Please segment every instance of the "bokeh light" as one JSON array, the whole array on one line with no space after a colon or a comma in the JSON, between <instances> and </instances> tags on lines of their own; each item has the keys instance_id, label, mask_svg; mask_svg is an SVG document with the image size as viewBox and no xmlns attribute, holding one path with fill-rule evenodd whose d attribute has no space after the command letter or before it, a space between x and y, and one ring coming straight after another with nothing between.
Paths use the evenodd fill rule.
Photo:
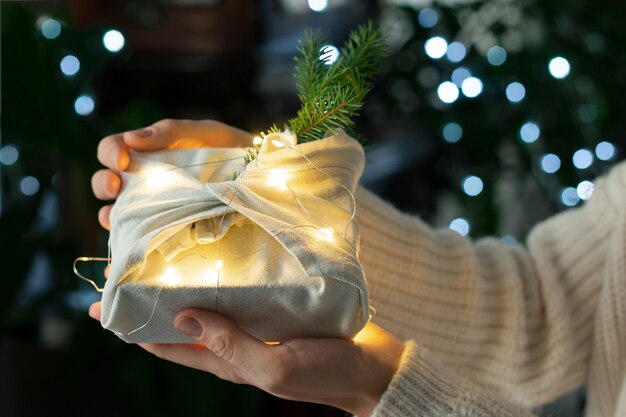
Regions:
<instances>
[{"instance_id":1,"label":"bokeh light","mask_svg":"<svg viewBox=\"0 0 626 417\"><path fill-rule=\"evenodd\" d=\"M35 177L30 176L26 176L21 179L20 184L20 190L24 195L31 196L37 193L40 187L39 182Z\"/></svg>"},{"instance_id":2,"label":"bokeh light","mask_svg":"<svg viewBox=\"0 0 626 417\"><path fill-rule=\"evenodd\" d=\"M467 78L471 77L471 73L467 68L463 67L459 67L452 72L451 77L452 82L459 88L463 85L462 84Z\"/></svg>"},{"instance_id":3,"label":"bokeh light","mask_svg":"<svg viewBox=\"0 0 626 417\"><path fill-rule=\"evenodd\" d=\"M418 17L418 23L424 28L428 29L434 27L438 22L439 18L438 14L434 9L430 8L424 8L419 12Z\"/></svg>"},{"instance_id":4,"label":"bokeh light","mask_svg":"<svg viewBox=\"0 0 626 417\"><path fill-rule=\"evenodd\" d=\"M441 101L449 104L454 102L458 99L459 95L459 90L457 86L451 82L447 81L440 84L437 90L437 93Z\"/></svg>"},{"instance_id":5,"label":"bokeh light","mask_svg":"<svg viewBox=\"0 0 626 417\"><path fill-rule=\"evenodd\" d=\"M449 229L456 232L462 236L466 236L469 233L470 229L470 225L468 221L466 219L462 218L457 218L453 220L452 220L450 224L449 225Z\"/></svg>"},{"instance_id":6,"label":"bokeh light","mask_svg":"<svg viewBox=\"0 0 626 417\"><path fill-rule=\"evenodd\" d=\"M490 64L494 66L500 66L506 61L507 57L507 53L505 49L499 46L494 46L489 48L487 52L487 59Z\"/></svg>"},{"instance_id":7,"label":"bokeh light","mask_svg":"<svg viewBox=\"0 0 626 417\"><path fill-rule=\"evenodd\" d=\"M562 79L567 77L570 72L571 67L567 59L560 57L556 57L551 59L548 66L549 71L552 76L557 79Z\"/></svg>"},{"instance_id":8,"label":"bokeh light","mask_svg":"<svg viewBox=\"0 0 626 417\"><path fill-rule=\"evenodd\" d=\"M465 57L467 52L466 48L463 43L456 41L449 44L447 48L446 55L447 59L452 62L456 63L462 61Z\"/></svg>"},{"instance_id":9,"label":"bokeh light","mask_svg":"<svg viewBox=\"0 0 626 417\"><path fill-rule=\"evenodd\" d=\"M483 188L483 181L477 176L472 175L467 177L463 181L462 185L463 187L463 191L469 196L477 196L482 192Z\"/></svg>"},{"instance_id":10,"label":"bokeh light","mask_svg":"<svg viewBox=\"0 0 626 417\"><path fill-rule=\"evenodd\" d=\"M580 182L577 187L576 190L578 197L582 200L587 200L591 198L594 190L594 184L590 181L585 181L587 180Z\"/></svg>"},{"instance_id":11,"label":"bokeh light","mask_svg":"<svg viewBox=\"0 0 626 417\"><path fill-rule=\"evenodd\" d=\"M11 145L6 145L0 149L0 164L8 166L12 165L16 163L19 157L19 153L16 147Z\"/></svg>"},{"instance_id":12,"label":"bokeh light","mask_svg":"<svg viewBox=\"0 0 626 417\"><path fill-rule=\"evenodd\" d=\"M574 206L579 203L580 199L580 197L579 197L576 189L572 187L568 187L564 189L563 189L561 193L561 200L564 205L570 207Z\"/></svg>"},{"instance_id":13,"label":"bokeh light","mask_svg":"<svg viewBox=\"0 0 626 417\"><path fill-rule=\"evenodd\" d=\"M311 10L317 12L321 12L325 10L327 8L328 4L327 0L308 0L308 5Z\"/></svg>"},{"instance_id":14,"label":"bokeh light","mask_svg":"<svg viewBox=\"0 0 626 417\"><path fill-rule=\"evenodd\" d=\"M445 125L442 130L442 135L445 141L451 143L455 143L459 141L462 137L463 133L463 129L459 124L454 122L450 122Z\"/></svg>"},{"instance_id":15,"label":"bokeh light","mask_svg":"<svg viewBox=\"0 0 626 417\"><path fill-rule=\"evenodd\" d=\"M103 36L103 44L106 49L111 52L118 52L124 47L125 43L125 39L123 35L120 31L116 30L108 30Z\"/></svg>"},{"instance_id":16,"label":"bokeh light","mask_svg":"<svg viewBox=\"0 0 626 417\"><path fill-rule=\"evenodd\" d=\"M80 62L76 56L70 55L65 55L60 62L60 67L63 74L67 76L73 76L79 71L80 67Z\"/></svg>"},{"instance_id":17,"label":"bokeh light","mask_svg":"<svg viewBox=\"0 0 626 417\"><path fill-rule=\"evenodd\" d=\"M610 160L614 157L616 152L615 147L612 143L606 141L602 141L596 145L595 150L596 157L601 160L606 161Z\"/></svg>"},{"instance_id":18,"label":"bokeh light","mask_svg":"<svg viewBox=\"0 0 626 417\"><path fill-rule=\"evenodd\" d=\"M61 31L61 25L56 19L49 18L42 21L40 27L41 32L44 37L48 39L55 39L60 35Z\"/></svg>"},{"instance_id":19,"label":"bokeh light","mask_svg":"<svg viewBox=\"0 0 626 417\"><path fill-rule=\"evenodd\" d=\"M86 116L92 113L95 107L95 103L92 97L87 95L82 95L77 98L74 103L74 108L76 113L82 116Z\"/></svg>"},{"instance_id":20,"label":"bokeh light","mask_svg":"<svg viewBox=\"0 0 626 417\"><path fill-rule=\"evenodd\" d=\"M446 40L441 37L432 37L425 42L424 49L426 53L430 58L435 59L439 59L445 55L447 51L448 45Z\"/></svg>"},{"instance_id":21,"label":"bokeh light","mask_svg":"<svg viewBox=\"0 0 626 417\"><path fill-rule=\"evenodd\" d=\"M580 149L574 153L572 160L575 167L579 169L585 169L592 165L594 158L592 152L586 149Z\"/></svg>"},{"instance_id":22,"label":"bokeh light","mask_svg":"<svg viewBox=\"0 0 626 417\"><path fill-rule=\"evenodd\" d=\"M536 141L539 137L541 132L539 127L536 123L532 122L526 122L520 129L519 136L522 141L526 143L532 143Z\"/></svg>"},{"instance_id":23,"label":"bokeh light","mask_svg":"<svg viewBox=\"0 0 626 417\"><path fill-rule=\"evenodd\" d=\"M469 98L474 98L481 94L483 90L483 83L479 78L475 77L468 77L462 82L461 89L464 95Z\"/></svg>"},{"instance_id":24,"label":"bokeh light","mask_svg":"<svg viewBox=\"0 0 626 417\"><path fill-rule=\"evenodd\" d=\"M336 62L339 57L340 53L339 49L333 45L324 45L319 49L320 55L319 59L326 65L331 65Z\"/></svg>"},{"instance_id":25,"label":"bokeh light","mask_svg":"<svg viewBox=\"0 0 626 417\"><path fill-rule=\"evenodd\" d=\"M541 167L543 171L550 174L555 173L559 170L561 166L561 162L560 158L556 155L552 153L549 153L542 156L540 161Z\"/></svg>"},{"instance_id":26,"label":"bokeh light","mask_svg":"<svg viewBox=\"0 0 626 417\"><path fill-rule=\"evenodd\" d=\"M525 87L521 83L517 82L511 82L506 88L506 97L510 102L515 103L522 101L524 99L526 92Z\"/></svg>"}]
</instances>

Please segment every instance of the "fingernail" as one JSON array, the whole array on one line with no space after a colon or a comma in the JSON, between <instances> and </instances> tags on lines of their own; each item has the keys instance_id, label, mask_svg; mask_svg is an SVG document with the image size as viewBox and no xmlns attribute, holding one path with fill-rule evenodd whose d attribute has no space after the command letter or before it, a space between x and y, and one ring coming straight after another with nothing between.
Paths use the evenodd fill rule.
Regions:
<instances>
[{"instance_id":1,"label":"fingernail","mask_svg":"<svg viewBox=\"0 0 626 417\"><path fill-rule=\"evenodd\" d=\"M141 129L129 132L137 136L144 137L148 137L152 136L154 132L153 129L149 128L143 128L145 129Z\"/></svg>"},{"instance_id":2,"label":"fingernail","mask_svg":"<svg viewBox=\"0 0 626 417\"><path fill-rule=\"evenodd\" d=\"M128 153L125 151L120 151L117 158L116 162L116 166L119 171L121 171L125 170L128 166L130 161Z\"/></svg>"},{"instance_id":3,"label":"fingernail","mask_svg":"<svg viewBox=\"0 0 626 417\"><path fill-rule=\"evenodd\" d=\"M186 317L179 320L175 323L175 329L179 332L192 337L196 338L202 335L203 331L202 325L198 321L190 317Z\"/></svg>"}]
</instances>

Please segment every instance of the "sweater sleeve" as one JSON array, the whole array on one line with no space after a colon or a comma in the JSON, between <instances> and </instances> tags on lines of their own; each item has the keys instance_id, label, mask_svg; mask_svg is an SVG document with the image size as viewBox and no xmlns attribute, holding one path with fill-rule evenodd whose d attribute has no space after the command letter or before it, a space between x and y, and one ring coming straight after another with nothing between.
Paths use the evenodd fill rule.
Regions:
<instances>
[{"instance_id":1,"label":"sweater sleeve","mask_svg":"<svg viewBox=\"0 0 626 417\"><path fill-rule=\"evenodd\" d=\"M405 345L398 372L394 376L388 388L373 413L373 417L449 416L460 417L534 417L533 413L528 410L506 402L492 395L462 378L453 377L442 369L423 347L419 346L413 341L407 341Z\"/></svg>"},{"instance_id":2,"label":"sweater sleeve","mask_svg":"<svg viewBox=\"0 0 626 417\"><path fill-rule=\"evenodd\" d=\"M361 230L360 258L367 278L371 304L377 311L374 321L401 338L414 341L429 352L428 357L410 349L399 371L382 400L376 416L411 416L420 414L385 412L399 398L412 398L418 402L436 404L451 395L430 384L432 390L424 396L417 391L409 395L407 390L418 389L416 381L429 381L427 376L437 371L428 358L435 360L447 379L442 376L443 386L456 390L453 397L467 400L471 394L467 384L478 387L507 402L529 408L543 404L584 383L587 375L595 314L607 250L607 238L615 224L619 203L619 193L623 190L626 167L622 165L607 177L597 181L593 198L580 208L569 210L536 226L528 237L527 247L505 244L493 238L473 242L449 230L434 231L418 218L400 212L362 187L357 192L358 218ZM454 384L456 379L467 383ZM477 393L476 401L483 402Z\"/></svg>"}]
</instances>

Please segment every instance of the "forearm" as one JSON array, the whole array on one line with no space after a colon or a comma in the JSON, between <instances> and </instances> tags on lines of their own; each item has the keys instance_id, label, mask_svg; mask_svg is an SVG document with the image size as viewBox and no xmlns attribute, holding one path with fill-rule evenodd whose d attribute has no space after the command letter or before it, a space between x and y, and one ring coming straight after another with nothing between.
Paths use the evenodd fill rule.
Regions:
<instances>
[{"instance_id":1,"label":"forearm","mask_svg":"<svg viewBox=\"0 0 626 417\"><path fill-rule=\"evenodd\" d=\"M569 212L566 218L558 217L544 223L531 234L529 252L520 246L505 245L494 239L486 239L474 244L468 239L448 230L435 232L417 218L403 214L361 188L357 194L361 242L360 258L365 270L372 304L377 310L375 321L402 338L413 339L430 350L441 364L474 382L490 387L500 395L516 403L531 406L538 405L584 382L589 354L594 312L601 280L600 273L606 241L603 237L612 226L615 211L601 196L589 207Z\"/></svg>"}]
</instances>

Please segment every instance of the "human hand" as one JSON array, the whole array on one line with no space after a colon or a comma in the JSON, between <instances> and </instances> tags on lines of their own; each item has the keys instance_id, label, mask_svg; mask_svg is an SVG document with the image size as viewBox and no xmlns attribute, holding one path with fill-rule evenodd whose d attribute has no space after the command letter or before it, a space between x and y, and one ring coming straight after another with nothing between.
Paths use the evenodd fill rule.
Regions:
<instances>
[{"instance_id":1,"label":"human hand","mask_svg":"<svg viewBox=\"0 0 626 417\"><path fill-rule=\"evenodd\" d=\"M240 147L252 145L252 135L241 130L213 120L206 120L200 121L164 119L142 129L111 135L102 139L98 146L98 159L107 169L98 170L92 177L91 182L93 191L96 197L102 200L115 200L121 188L120 171L124 171L130 163L129 150L142 151L149 151L161 149L175 149L209 147ZM110 227L109 219L112 205L106 205L98 212L98 221L107 231Z\"/></svg>"},{"instance_id":2,"label":"human hand","mask_svg":"<svg viewBox=\"0 0 626 417\"><path fill-rule=\"evenodd\" d=\"M192 344L139 344L142 348L163 359L211 373L227 381L252 385L280 398L331 405L362 417L369 417L396 371L403 348L403 342L370 321L353 340L326 338L309 338L295 339L276 345L265 344L236 326L233 322L213 312L197 309L189 309L179 313L174 320L174 326L180 332L195 338L200 343ZM100 303L90 307L89 316L100 320Z\"/></svg>"}]
</instances>

